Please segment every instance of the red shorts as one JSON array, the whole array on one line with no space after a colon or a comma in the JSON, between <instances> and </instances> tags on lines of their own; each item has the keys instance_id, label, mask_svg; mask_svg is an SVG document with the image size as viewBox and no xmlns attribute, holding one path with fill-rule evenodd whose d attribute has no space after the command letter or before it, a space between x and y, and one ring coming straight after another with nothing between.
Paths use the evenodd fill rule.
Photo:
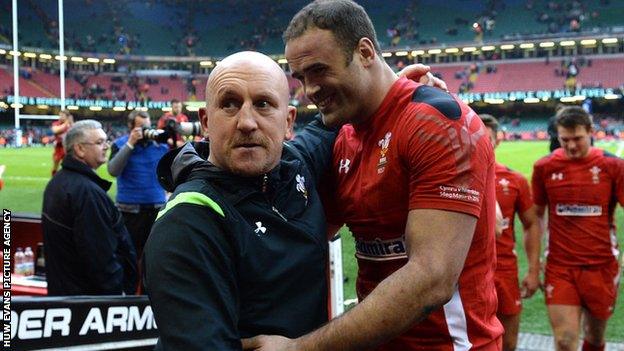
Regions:
<instances>
[{"instance_id":1,"label":"red shorts","mask_svg":"<svg viewBox=\"0 0 624 351\"><path fill-rule=\"evenodd\" d=\"M53 160L56 162L60 162L63 158L65 156L65 152L63 148L64 147L55 147L54 150L53 156Z\"/></svg>"},{"instance_id":2,"label":"red shorts","mask_svg":"<svg viewBox=\"0 0 624 351\"><path fill-rule=\"evenodd\" d=\"M522 303L517 272L502 272L496 271L494 281L498 299L498 305L497 314L502 315L516 315L520 313L522 309Z\"/></svg>"},{"instance_id":3,"label":"red shorts","mask_svg":"<svg viewBox=\"0 0 624 351\"><path fill-rule=\"evenodd\" d=\"M574 305L581 306L589 311L593 317L602 320L607 320L613 313L617 297L617 293L620 273L618 263L615 259L607 264L596 266L560 266L546 263L545 282L545 286L546 304Z\"/></svg>"}]
</instances>

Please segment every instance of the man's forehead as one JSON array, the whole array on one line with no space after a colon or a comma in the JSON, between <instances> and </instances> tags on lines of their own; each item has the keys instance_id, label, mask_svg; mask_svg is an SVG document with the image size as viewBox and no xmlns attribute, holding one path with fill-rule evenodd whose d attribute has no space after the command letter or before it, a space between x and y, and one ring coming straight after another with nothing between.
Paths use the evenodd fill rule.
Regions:
<instances>
[{"instance_id":1,"label":"man's forehead","mask_svg":"<svg viewBox=\"0 0 624 351\"><path fill-rule=\"evenodd\" d=\"M566 127L559 125L557 128L559 135L573 136L578 135L585 135L589 133L589 132L586 127L582 125L578 125L574 127Z\"/></svg>"},{"instance_id":2,"label":"man's forehead","mask_svg":"<svg viewBox=\"0 0 624 351\"><path fill-rule=\"evenodd\" d=\"M88 129L86 132L87 139L88 138L93 139L96 139L95 140L104 138L105 139L107 137L105 132L100 128L98 129Z\"/></svg>"},{"instance_id":3,"label":"man's forehead","mask_svg":"<svg viewBox=\"0 0 624 351\"><path fill-rule=\"evenodd\" d=\"M249 67L247 69L233 68L224 69L217 75L213 76L212 82L208 84L208 91L220 96L226 94L236 94L248 91L253 94L279 94L283 93L288 94L288 84L287 79L283 71L277 73L261 69L253 69Z\"/></svg>"},{"instance_id":4,"label":"man's forehead","mask_svg":"<svg viewBox=\"0 0 624 351\"><path fill-rule=\"evenodd\" d=\"M328 53L335 52L338 48L338 44L333 33L329 30L321 29L315 28L310 28L300 36L289 40L285 48L285 55L289 60L297 60L303 55L309 55L317 53Z\"/></svg>"}]
</instances>

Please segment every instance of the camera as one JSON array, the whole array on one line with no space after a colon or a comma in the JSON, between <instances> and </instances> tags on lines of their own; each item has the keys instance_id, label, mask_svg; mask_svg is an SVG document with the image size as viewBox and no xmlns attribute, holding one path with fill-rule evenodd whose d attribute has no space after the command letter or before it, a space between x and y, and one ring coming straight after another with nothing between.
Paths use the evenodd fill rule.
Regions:
<instances>
[{"instance_id":1,"label":"camera","mask_svg":"<svg viewBox=\"0 0 624 351\"><path fill-rule=\"evenodd\" d=\"M163 129L154 129L146 127L143 127L142 132L143 136L143 140L148 141L146 140L151 140L155 141L159 143L166 143L167 139L170 137L168 131Z\"/></svg>"},{"instance_id":2,"label":"camera","mask_svg":"<svg viewBox=\"0 0 624 351\"><path fill-rule=\"evenodd\" d=\"M182 122L178 123L173 119L169 119L163 129L155 129L144 127L143 130L143 137L144 141L151 140L161 143L166 143L169 138L175 139L177 134L185 136L196 136L201 134L201 126L200 122Z\"/></svg>"},{"instance_id":3,"label":"camera","mask_svg":"<svg viewBox=\"0 0 624 351\"><path fill-rule=\"evenodd\" d=\"M201 134L201 126L200 122L180 122L177 126L176 131L180 134L186 136L196 136Z\"/></svg>"}]
</instances>

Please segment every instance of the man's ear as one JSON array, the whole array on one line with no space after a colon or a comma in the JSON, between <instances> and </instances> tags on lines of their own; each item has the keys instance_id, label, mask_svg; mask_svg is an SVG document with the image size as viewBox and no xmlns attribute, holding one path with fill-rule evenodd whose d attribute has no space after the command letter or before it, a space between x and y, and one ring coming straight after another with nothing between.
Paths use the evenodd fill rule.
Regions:
<instances>
[{"instance_id":1,"label":"man's ear","mask_svg":"<svg viewBox=\"0 0 624 351\"><path fill-rule=\"evenodd\" d=\"M203 136L207 136L208 127L207 124L207 114L206 107L200 107L198 111L199 118L201 126L201 132Z\"/></svg>"},{"instance_id":2,"label":"man's ear","mask_svg":"<svg viewBox=\"0 0 624 351\"><path fill-rule=\"evenodd\" d=\"M371 66L375 59L377 55L373 42L368 38L364 37L360 39L356 48L356 54L363 66L367 67Z\"/></svg>"},{"instance_id":3,"label":"man's ear","mask_svg":"<svg viewBox=\"0 0 624 351\"><path fill-rule=\"evenodd\" d=\"M294 130L294 125L296 118L297 111L295 106L288 106L287 123L287 128L285 136L286 141L287 140L291 140L293 139L295 135Z\"/></svg>"},{"instance_id":4,"label":"man's ear","mask_svg":"<svg viewBox=\"0 0 624 351\"><path fill-rule=\"evenodd\" d=\"M73 147L74 154L77 158L82 159L84 156L84 150L83 145L79 143L75 143L72 147Z\"/></svg>"}]
</instances>

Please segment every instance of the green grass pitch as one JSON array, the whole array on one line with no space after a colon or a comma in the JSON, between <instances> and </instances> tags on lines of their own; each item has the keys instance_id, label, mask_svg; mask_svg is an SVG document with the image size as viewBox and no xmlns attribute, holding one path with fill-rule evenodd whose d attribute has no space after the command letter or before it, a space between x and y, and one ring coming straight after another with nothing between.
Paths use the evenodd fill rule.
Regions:
<instances>
[{"instance_id":1,"label":"green grass pitch","mask_svg":"<svg viewBox=\"0 0 624 351\"><path fill-rule=\"evenodd\" d=\"M50 176L52 148L31 148L13 149L0 149L0 164L7 164L7 169L4 176L5 182L5 187L0 193L0 207L10 209L15 212L25 212L40 213L41 209L43 190ZM505 142L496 150L497 159L502 163L530 177L533 163L548 152L547 142ZM524 301L524 308L521 319L521 331L545 334L551 334L549 326L542 293L538 292L533 298ZM345 276L347 280L345 284L345 299L351 299L355 297L354 285L357 273L357 265L354 258L354 248L353 239L347 228L342 228L343 246L343 267ZM624 284L620 284L619 299L614 315L610 320L606 338L611 341L624 341L624 307L622 303L624 292ZM526 271L526 259L522 245L522 240L517 240L517 249L520 265L520 274L524 275ZM623 245L624 211L619 207L616 216L617 220L619 243ZM606 143L597 145L615 153L618 147L615 143ZM97 172L106 179L115 180L106 173L105 165ZM521 225L517 222L517 239L521 236ZM113 199L115 195L116 189L114 185L109 194Z\"/></svg>"}]
</instances>

